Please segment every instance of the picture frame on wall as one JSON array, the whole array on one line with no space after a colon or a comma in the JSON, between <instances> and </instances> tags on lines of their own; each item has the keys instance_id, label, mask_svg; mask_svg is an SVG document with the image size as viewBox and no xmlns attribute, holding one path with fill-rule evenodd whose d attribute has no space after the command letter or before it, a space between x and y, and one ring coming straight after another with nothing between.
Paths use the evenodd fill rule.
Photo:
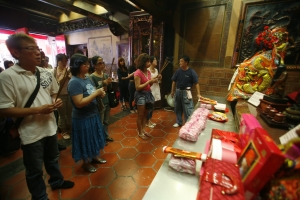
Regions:
<instances>
[{"instance_id":1,"label":"picture frame on wall","mask_svg":"<svg viewBox=\"0 0 300 200\"><path fill-rule=\"evenodd\" d=\"M103 36L101 37L96 37L88 38L88 50L89 52L88 57L91 58L95 56L99 56L102 57L105 63L111 63L113 58L112 40L112 36Z\"/></svg>"},{"instance_id":2,"label":"picture frame on wall","mask_svg":"<svg viewBox=\"0 0 300 200\"><path fill-rule=\"evenodd\" d=\"M231 67L234 68L237 64L242 63L245 59L249 59L257 52L261 50L255 43L255 39L260 33L264 31L264 27L268 26L271 29L277 27L285 27L289 35L289 39L288 40L289 44L286 51L284 62L288 70L289 69L300 69L300 0L281 0L277 1L249 0L242 0L241 11L236 40L233 55Z\"/></svg>"},{"instance_id":3,"label":"picture frame on wall","mask_svg":"<svg viewBox=\"0 0 300 200\"><path fill-rule=\"evenodd\" d=\"M117 43L117 55L119 59L120 57L124 58L125 62L125 66L127 66L127 68L130 64L130 60L129 45L128 43Z\"/></svg>"}]
</instances>

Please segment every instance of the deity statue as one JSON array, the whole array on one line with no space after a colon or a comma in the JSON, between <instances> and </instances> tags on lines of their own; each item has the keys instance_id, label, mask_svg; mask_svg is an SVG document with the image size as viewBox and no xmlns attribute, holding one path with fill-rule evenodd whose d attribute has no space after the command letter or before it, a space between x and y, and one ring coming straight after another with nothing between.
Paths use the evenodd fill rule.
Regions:
<instances>
[{"instance_id":1,"label":"deity statue","mask_svg":"<svg viewBox=\"0 0 300 200\"><path fill-rule=\"evenodd\" d=\"M252 95L256 91L269 95L277 94L279 95L283 95L284 85L286 77L285 67L284 62L284 58L286 50L288 43L288 33L285 28L279 27L270 30L268 26L265 26L263 32L259 34L255 40L256 44L257 45L261 46L263 50L258 52L253 56L249 59L247 59L238 66L236 75L233 79L233 85L232 85L227 98L228 101L233 101L239 99L249 99Z\"/></svg>"}]
</instances>

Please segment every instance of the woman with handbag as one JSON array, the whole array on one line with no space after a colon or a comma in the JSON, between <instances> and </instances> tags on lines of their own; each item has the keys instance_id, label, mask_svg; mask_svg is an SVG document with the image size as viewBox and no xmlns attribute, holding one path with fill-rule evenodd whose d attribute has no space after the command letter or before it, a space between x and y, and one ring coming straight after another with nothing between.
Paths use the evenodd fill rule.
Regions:
<instances>
[{"instance_id":1,"label":"woman with handbag","mask_svg":"<svg viewBox=\"0 0 300 200\"><path fill-rule=\"evenodd\" d=\"M68 85L68 92L71 98L71 102L73 106L72 117L72 156L75 161L83 160L83 168L91 173L96 172L97 168L94 167L91 163L96 163L103 164L107 161L99 157L100 149L103 149L105 144L105 137L104 128L101 122L100 116L97 108L97 104L96 97L98 96L105 97L105 92L102 88L98 89L95 89L94 85L91 80L91 79L86 76L88 72L89 68L88 58L86 56L79 54L75 54L71 57L70 64L70 70L72 74L72 77Z\"/></svg>"},{"instance_id":2,"label":"woman with handbag","mask_svg":"<svg viewBox=\"0 0 300 200\"><path fill-rule=\"evenodd\" d=\"M150 56L150 60L151 64L149 68L147 69L149 70L151 74L151 78L156 78L160 81L162 77L160 73L159 75L157 68L156 70L157 63L157 59L153 56ZM152 84L151 89L152 94L154 97L155 101L157 101L161 100L160 87L158 82ZM146 126L150 128L154 128L156 124L151 121L152 116L153 112L153 110L150 110L147 117L147 121Z\"/></svg>"},{"instance_id":3,"label":"woman with handbag","mask_svg":"<svg viewBox=\"0 0 300 200\"><path fill-rule=\"evenodd\" d=\"M128 71L127 67L125 66L125 62L124 58L120 57L118 60L118 71L117 69L118 79L119 83L120 97L121 106L122 110L127 110L126 104L125 101L128 101L128 86L129 82Z\"/></svg>"},{"instance_id":4,"label":"woman with handbag","mask_svg":"<svg viewBox=\"0 0 300 200\"><path fill-rule=\"evenodd\" d=\"M150 62L150 57L148 54L144 53L138 56L137 61L137 69L134 74L134 77L136 89L135 96L135 100L137 107L137 112L138 116L137 118L138 136L145 140L147 139L147 136L150 137L152 136L148 133L144 131L147 118L149 111L153 109L155 99L154 98L151 92L150 88L152 84L158 82L158 78L152 78L151 80L151 72L146 69L150 67L151 63Z\"/></svg>"},{"instance_id":5,"label":"woman with handbag","mask_svg":"<svg viewBox=\"0 0 300 200\"><path fill-rule=\"evenodd\" d=\"M53 72L57 82L62 87L61 92L59 96L63 102L63 105L59 108L57 109L59 116L58 122L58 126L61 132L62 137L65 139L70 139L72 119L71 118L72 110L72 106L70 100L69 95L67 91L67 87L71 77L71 74L67 67L68 59L68 57L64 54L58 54L56 55L57 67L54 68Z\"/></svg>"},{"instance_id":6,"label":"woman with handbag","mask_svg":"<svg viewBox=\"0 0 300 200\"><path fill-rule=\"evenodd\" d=\"M105 72L104 74L105 64L103 61L103 58L99 56L94 56L91 60L91 64L92 64L95 70L95 72L90 75L90 77L94 83L96 87L96 89L103 88L106 93L104 97L102 98L103 108L100 114L101 115L101 119L105 130L106 141L108 141L112 142L114 138L109 137L108 132L108 122L110 115L110 108L108 96L107 91L111 89L112 88L111 84L112 80Z\"/></svg>"}]
</instances>

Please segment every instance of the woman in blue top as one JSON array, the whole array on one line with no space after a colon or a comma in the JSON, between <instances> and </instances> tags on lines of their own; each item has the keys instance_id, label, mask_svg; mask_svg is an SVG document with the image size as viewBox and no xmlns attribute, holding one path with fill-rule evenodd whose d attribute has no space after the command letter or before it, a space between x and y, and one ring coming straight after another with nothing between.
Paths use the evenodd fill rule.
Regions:
<instances>
[{"instance_id":1,"label":"woman in blue top","mask_svg":"<svg viewBox=\"0 0 300 200\"><path fill-rule=\"evenodd\" d=\"M68 92L71 98L71 102L73 106L72 115L72 156L75 161L83 160L83 168L90 172L96 172L97 169L91 164L91 162L103 164L106 163L106 160L99 158L100 149L103 149L105 144L105 136L103 127L101 122L99 113L97 107L96 96L105 96L105 92L102 88L100 89L95 89L94 85L90 79L87 75L89 68L88 59L86 56L79 54L75 54L71 57L70 64L70 70L72 74L72 77L68 85Z\"/></svg>"}]
</instances>

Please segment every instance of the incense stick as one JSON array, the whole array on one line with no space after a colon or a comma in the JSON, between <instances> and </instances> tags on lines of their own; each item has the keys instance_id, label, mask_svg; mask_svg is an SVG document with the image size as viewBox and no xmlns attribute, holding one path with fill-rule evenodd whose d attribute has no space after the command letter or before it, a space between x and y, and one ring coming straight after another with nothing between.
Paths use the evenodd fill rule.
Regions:
<instances>
[{"instance_id":1,"label":"incense stick","mask_svg":"<svg viewBox=\"0 0 300 200\"><path fill-rule=\"evenodd\" d=\"M109 76L112 76L111 72L112 74L112 67L114 63L115 58L113 58L110 70Z\"/></svg>"},{"instance_id":2,"label":"incense stick","mask_svg":"<svg viewBox=\"0 0 300 200\"><path fill-rule=\"evenodd\" d=\"M59 89L55 99L55 103L56 101L57 100L59 96L66 81L66 78L68 73L68 69L67 67L63 78L59 87Z\"/></svg>"}]
</instances>

